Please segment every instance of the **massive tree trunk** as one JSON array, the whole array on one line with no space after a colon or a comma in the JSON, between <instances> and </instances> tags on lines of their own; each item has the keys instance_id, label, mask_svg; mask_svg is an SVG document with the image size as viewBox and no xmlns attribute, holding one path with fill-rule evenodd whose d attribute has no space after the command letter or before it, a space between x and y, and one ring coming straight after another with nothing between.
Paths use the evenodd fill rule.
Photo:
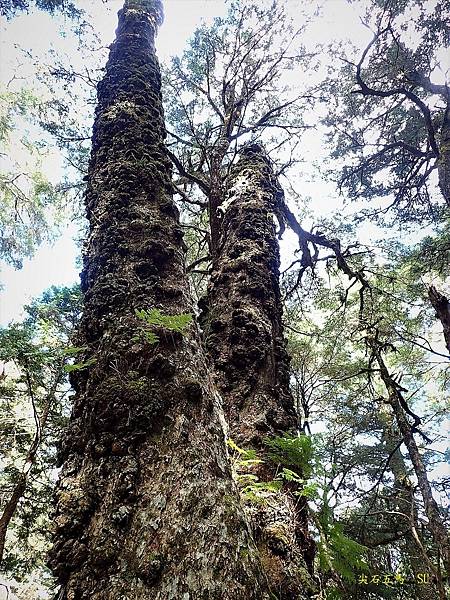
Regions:
<instances>
[{"instance_id":1,"label":"massive tree trunk","mask_svg":"<svg viewBox=\"0 0 450 600\"><path fill-rule=\"evenodd\" d=\"M263 438L272 433L281 433L296 427L297 423L293 400L289 387L289 360L286 350L281 319L281 306L279 286L279 253L272 216L276 213L276 193L275 180L269 163L259 146L253 145L242 151L240 160L228 179L226 196L221 208L223 212L219 245L219 257L212 273L207 296L200 304L203 311L202 322L206 347L215 364L215 378L223 397L224 409L231 436L236 442L263 448Z\"/></svg>"},{"instance_id":2,"label":"massive tree trunk","mask_svg":"<svg viewBox=\"0 0 450 600\"><path fill-rule=\"evenodd\" d=\"M210 188L208 196L208 212L210 235L210 254L214 266L220 253L220 234L221 228L220 226L221 216L219 207L223 201L224 189L224 184L222 170L222 164L230 143L226 138L220 138L216 148L212 149L210 156L210 180L209 182Z\"/></svg>"},{"instance_id":3,"label":"massive tree trunk","mask_svg":"<svg viewBox=\"0 0 450 600\"><path fill-rule=\"evenodd\" d=\"M129 600L265 599L269 597L257 550L253 544L227 459L220 409L203 360L197 329L193 325L184 335L163 327L146 326L160 339L140 333L142 322L136 317L135 310L157 308L165 316L192 311L178 216L171 197L170 168L162 143L165 134L160 92L160 73L154 50L155 27L162 21L160 0L128 0L120 13L116 40L112 46L104 80L100 83L86 198L90 235L86 246L82 279L84 310L78 334L78 344L84 347L83 368L73 372L72 381L76 392L70 426L62 447L63 469L57 492L56 533L49 563L62 585L62 597L68 600Z\"/></svg>"},{"instance_id":4,"label":"massive tree trunk","mask_svg":"<svg viewBox=\"0 0 450 600\"><path fill-rule=\"evenodd\" d=\"M273 216L277 211L280 190L268 160L259 146L252 145L242 151L240 160L231 173L222 207L223 214L218 256L214 262L207 298L201 304L205 344L215 369L215 380L222 398L230 436L240 447L256 449L262 454L265 448L264 440L268 437L296 431L297 419L289 384L289 360L283 335L281 303L279 285L279 251ZM285 489L257 507L248 505L254 533L272 589L282 599L304 598L312 586L311 576L314 547L308 533L306 502ZM263 482L276 478L276 464L265 463L250 469Z\"/></svg>"}]
</instances>

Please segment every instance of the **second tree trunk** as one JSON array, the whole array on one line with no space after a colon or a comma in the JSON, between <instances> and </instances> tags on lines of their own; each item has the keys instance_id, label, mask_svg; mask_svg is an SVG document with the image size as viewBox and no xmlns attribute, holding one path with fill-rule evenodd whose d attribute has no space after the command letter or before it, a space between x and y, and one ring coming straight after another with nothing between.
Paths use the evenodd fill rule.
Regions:
<instances>
[{"instance_id":1,"label":"second tree trunk","mask_svg":"<svg viewBox=\"0 0 450 600\"><path fill-rule=\"evenodd\" d=\"M283 334L281 301L279 283L279 250L274 220L282 191L275 177L269 160L260 146L255 144L243 150L239 161L227 180L218 250L206 300L200 303L205 344L215 369L215 381L222 398L230 437L237 445L262 455L266 449L264 440L287 433L296 434L297 420L289 379L289 359ZM312 586L311 576L314 546L308 534L306 501L285 486L281 492L270 496L257 506L247 502L247 509L265 570L274 593L281 599L304 598ZM277 465L266 462L250 469L250 474L257 476L260 482L268 482L277 477Z\"/></svg>"}]
</instances>

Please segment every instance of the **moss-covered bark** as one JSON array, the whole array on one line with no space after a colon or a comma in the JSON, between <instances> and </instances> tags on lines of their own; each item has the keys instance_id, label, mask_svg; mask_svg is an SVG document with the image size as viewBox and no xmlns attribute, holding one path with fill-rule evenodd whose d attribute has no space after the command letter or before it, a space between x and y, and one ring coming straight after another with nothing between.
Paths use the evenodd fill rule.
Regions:
<instances>
[{"instance_id":1,"label":"moss-covered bark","mask_svg":"<svg viewBox=\"0 0 450 600\"><path fill-rule=\"evenodd\" d=\"M280 190L269 162L260 146L252 145L243 150L239 161L227 182L218 254L215 261L206 299L201 303L204 340L215 370L215 381L222 398L230 436L239 446L263 451L265 437L296 431L297 421L289 385L289 359L283 334L281 302L279 284L279 250L273 217L277 212ZM306 504L286 489L281 493L270 495L255 507L248 503L247 508L267 576L278 598L295 599L306 597L313 584L307 569L312 570L313 544L308 534ZM276 477L276 465L265 463L251 469L263 481L270 481Z\"/></svg>"},{"instance_id":2,"label":"moss-covered bark","mask_svg":"<svg viewBox=\"0 0 450 600\"><path fill-rule=\"evenodd\" d=\"M76 393L70 425L60 452L64 465L58 487L54 545L48 561L63 587L65 600L135 600L268 599L257 550L252 542L227 460L219 404L203 361L197 329L194 325L184 335L160 329L158 344L150 344L138 334L141 324L134 310L156 308L166 315L191 311L178 215L170 194L170 167L163 148L164 124L160 92L160 73L154 49L154 33L161 20L160 0L128 0L120 13L116 40L112 46L104 78L99 86L86 200L90 231L85 250L82 280L85 306L76 344L87 348L77 361L89 365L71 374Z\"/></svg>"},{"instance_id":3,"label":"moss-covered bark","mask_svg":"<svg viewBox=\"0 0 450 600\"><path fill-rule=\"evenodd\" d=\"M273 217L276 212L276 187L270 165L259 146L255 145L245 149L227 184L227 191L222 208L223 214L219 244L220 256L212 274L207 296L201 303L205 344L215 366L216 380L223 395L225 414L230 430L230 436L238 443L262 447L264 437L275 432L280 433L296 427L297 422L289 386L289 361L283 337L279 283L279 253Z\"/></svg>"}]
</instances>

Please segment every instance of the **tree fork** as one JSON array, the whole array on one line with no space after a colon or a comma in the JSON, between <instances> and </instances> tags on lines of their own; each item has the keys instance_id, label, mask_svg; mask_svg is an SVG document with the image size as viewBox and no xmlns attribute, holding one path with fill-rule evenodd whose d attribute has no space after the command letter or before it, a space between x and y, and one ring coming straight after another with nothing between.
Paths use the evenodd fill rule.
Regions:
<instances>
[{"instance_id":1,"label":"tree fork","mask_svg":"<svg viewBox=\"0 0 450 600\"><path fill-rule=\"evenodd\" d=\"M78 332L77 344L85 349L80 369L73 371L71 380L76 393L69 427L62 445L61 459L64 463L56 495L55 538L48 562L62 586L60 599L118 600L122 598L172 600L265 600L269 597L267 584L232 478L224 441L219 402L203 360L197 327L192 327L184 334L159 328L157 344L147 340L135 310L156 308L168 316L192 311L184 260L182 234L172 197L171 169L163 144L165 131L160 89L160 74L154 47L155 31L162 21L161 0L128 0L119 14L117 37L111 48L105 76L100 82L85 202L90 228L84 255L82 282L84 309Z\"/></svg>"},{"instance_id":2,"label":"tree fork","mask_svg":"<svg viewBox=\"0 0 450 600\"><path fill-rule=\"evenodd\" d=\"M264 452L264 438L296 431L298 422L289 382L289 358L283 333L281 299L279 285L279 250L273 216L279 212L277 205L279 188L269 160L260 145L254 144L242 150L240 160L230 174L221 208L223 212L217 257L214 262L207 297L200 302L205 344L215 369L215 380L222 398L231 438L240 446ZM314 546L308 532L307 505L304 498L295 497L292 490L285 489L255 511L255 507L248 506L253 529L271 587L280 599L305 598L313 587L311 578ZM250 469L262 481L271 481L276 477L277 465L265 463Z\"/></svg>"}]
</instances>

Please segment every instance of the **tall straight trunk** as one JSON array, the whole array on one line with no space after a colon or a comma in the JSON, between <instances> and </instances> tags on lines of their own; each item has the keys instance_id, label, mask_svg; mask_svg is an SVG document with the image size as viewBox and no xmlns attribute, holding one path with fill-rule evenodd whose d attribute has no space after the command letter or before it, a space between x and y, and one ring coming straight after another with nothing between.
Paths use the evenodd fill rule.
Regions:
<instances>
[{"instance_id":1,"label":"tall straight trunk","mask_svg":"<svg viewBox=\"0 0 450 600\"><path fill-rule=\"evenodd\" d=\"M201 304L205 345L215 368L215 381L221 395L230 436L239 446L264 451L264 438L296 431L297 419L289 384L289 359L283 334L281 301L279 286L279 251L273 218L280 190L269 161L260 146L252 145L242 151L240 159L229 178L222 208L223 214L218 256L214 262L207 297ZM256 509L253 505L248 507L257 543L269 581L277 597L284 599L302 598L312 586L310 574L314 553L314 546L308 534L306 502L287 489ZM273 480L277 474L277 466L266 463L251 469L263 482Z\"/></svg>"},{"instance_id":2,"label":"tall straight trunk","mask_svg":"<svg viewBox=\"0 0 450 600\"><path fill-rule=\"evenodd\" d=\"M224 187L222 168L222 164L225 156L228 149L229 143L227 139L221 138L215 148L211 152L209 160L210 162L210 177L209 179L210 191L208 195L208 213L210 233L210 254L214 265L218 258L220 250L219 248L220 240L220 218L219 207L223 201Z\"/></svg>"},{"instance_id":3,"label":"tall straight trunk","mask_svg":"<svg viewBox=\"0 0 450 600\"><path fill-rule=\"evenodd\" d=\"M240 159L229 178L222 208L223 213L219 243L219 256L212 274L206 298L200 304L203 311L202 322L206 347L215 365L215 379L223 396L224 409L231 436L236 442L262 448L266 435L296 429L297 421L293 400L289 387L289 361L283 336L281 300L279 286L279 250L272 216L276 213L276 182L268 160L259 146L253 145L242 151Z\"/></svg>"},{"instance_id":4,"label":"tall straight trunk","mask_svg":"<svg viewBox=\"0 0 450 600\"><path fill-rule=\"evenodd\" d=\"M86 199L90 231L85 251L82 278L84 309L78 335L78 344L87 348L81 360L85 367L73 372L72 382L76 392L70 425L63 444L62 457L64 464L57 492L56 531L49 562L63 589L60 597L69 600L129 600L265 599L269 597L257 550L252 542L227 457L218 396L211 384L202 355L197 328L192 326L183 335L169 328L149 326L159 338L158 343L141 335L135 310L156 308L168 316L192 311L177 212L171 197L170 169L163 145L165 133L160 91L160 74L154 47L154 32L163 19L160 0L128 0L120 12L116 41L112 45L104 79L99 85Z\"/></svg>"}]
</instances>

